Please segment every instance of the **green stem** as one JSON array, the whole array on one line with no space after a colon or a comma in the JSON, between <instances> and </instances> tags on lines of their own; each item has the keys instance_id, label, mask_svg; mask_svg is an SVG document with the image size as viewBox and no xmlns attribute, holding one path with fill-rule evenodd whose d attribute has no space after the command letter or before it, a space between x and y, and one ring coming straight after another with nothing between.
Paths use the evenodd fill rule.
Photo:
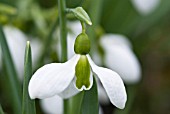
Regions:
<instances>
[{"instance_id":1,"label":"green stem","mask_svg":"<svg viewBox=\"0 0 170 114\"><path fill-rule=\"evenodd\" d=\"M82 31L82 33L85 33L86 31L86 27L85 23L81 21Z\"/></svg>"},{"instance_id":2,"label":"green stem","mask_svg":"<svg viewBox=\"0 0 170 114\"><path fill-rule=\"evenodd\" d=\"M65 0L58 0L59 14L60 31L60 35L61 47L62 56L61 54L62 58L61 56L61 62L63 62L67 61L67 35L66 20L66 14L65 12L66 8L65 4ZM69 102L67 98L65 101L64 99L64 114L68 114L69 104Z\"/></svg>"},{"instance_id":3,"label":"green stem","mask_svg":"<svg viewBox=\"0 0 170 114\"><path fill-rule=\"evenodd\" d=\"M12 103L10 103L14 106L12 106L13 108L14 114L21 114L21 91L20 84L19 82L17 73L15 68L14 65L10 52L10 50L9 50L7 42L3 31L1 25L0 26L0 42L2 50L3 56L4 61L6 69L7 69L7 76L8 80L7 80L10 87L11 95L12 99Z\"/></svg>"},{"instance_id":4,"label":"green stem","mask_svg":"<svg viewBox=\"0 0 170 114\"><path fill-rule=\"evenodd\" d=\"M65 0L58 0L58 3L59 7L58 5L59 9L59 17L60 29L60 33L61 47L62 57L61 58L61 62L63 62L67 61L67 34L66 21L66 17L65 8L66 10L65 4Z\"/></svg>"},{"instance_id":5,"label":"green stem","mask_svg":"<svg viewBox=\"0 0 170 114\"><path fill-rule=\"evenodd\" d=\"M1 104L0 105L0 114L4 114Z\"/></svg>"}]
</instances>

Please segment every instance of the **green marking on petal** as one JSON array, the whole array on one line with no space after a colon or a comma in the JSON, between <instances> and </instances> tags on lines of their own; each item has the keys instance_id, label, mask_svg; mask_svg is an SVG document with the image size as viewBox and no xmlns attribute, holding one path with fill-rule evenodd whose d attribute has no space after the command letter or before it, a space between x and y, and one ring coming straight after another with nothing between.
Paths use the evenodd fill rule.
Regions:
<instances>
[{"instance_id":1,"label":"green marking on petal","mask_svg":"<svg viewBox=\"0 0 170 114\"><path fill-rule=\"evenodd\" d=\"M86 56L87 55L81 55L81 56L76 66L76 87L79 89L83 88L81 87L84 86L87 88L90 86L90 65L88 60Z\"/></svg>"}]
</instances>

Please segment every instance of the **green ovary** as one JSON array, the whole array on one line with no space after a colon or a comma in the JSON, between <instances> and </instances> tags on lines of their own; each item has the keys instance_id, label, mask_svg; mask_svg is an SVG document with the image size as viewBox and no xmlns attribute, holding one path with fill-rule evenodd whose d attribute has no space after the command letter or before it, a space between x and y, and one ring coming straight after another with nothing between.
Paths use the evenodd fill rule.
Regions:
<instances>
[{"instance_id":1,"label":"green ovary","mask_svg":"<svg viewBox=\"0 0 170 114\"><path fill-rule=\"evenodd\" d=\"M79 89L83 88L82 87L82 86L86 86L84 87L89 88L90 84L90 65L86 56L87 55L81 55L81 56L76 66L76 74L75 72L76 76L76 87Z\"/></svg>"}]
</instances>

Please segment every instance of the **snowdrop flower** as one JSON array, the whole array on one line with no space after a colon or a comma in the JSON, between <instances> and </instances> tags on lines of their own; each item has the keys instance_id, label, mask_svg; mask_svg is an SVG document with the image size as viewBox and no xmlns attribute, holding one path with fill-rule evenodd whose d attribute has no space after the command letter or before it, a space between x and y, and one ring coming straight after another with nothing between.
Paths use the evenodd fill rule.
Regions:
<instances>
[{"instance_id":1,"label":"snowdrop flower","mask_svg":"<svg viewBox=\"0 0 170 114\"><path fill-rule=\"evenodd\" d=\"M139 63L135 55L132 51L132 46L131 44L125 36L116 34L107 34L101 37L100 44L103 48L105 52L104 60L105 64L105 66L117 72L121 77L125 83L129 84L138 83L141 77L141 68ZM109 99L106 94L105 90L103 88L100 83L98 83L99 101L103 104L109 104Z\"/></svg>"},{"instance_id":2,"label":"snowdrop flower","mask_svg":"<svg viewBox=\"0 0 170 114\"><path fill-rule=\"evenodd\" d=\"M139 62L136 57L132 50L132 46L131 44L125 36L116 34L107 34L101 37L100 43L103 48L105 52L104 63L105 61L105 66L117 72L121 77L125 83L136 83L140 80L141 76L141 68Z\"/></svg>"},{"instance_id":3,"label":"snowdrop flower","mask_svg":"<svg viewBox=\"0 0 170 114\"><path fill-rule=\"evenodd\" d=\"M40 104L43 110L46 114L63 114L63 102L62 98L56 95L55 96L41 100L40 103L42 104ZM103 111L101 107L99 107L99 114L103 114Z\"/></svg>"},{"instance_id":4,"label":"snowdrop flower","mask_svg":"<svg viewBox=\"0 0 170 114\"><path fill-rule=\"evenodd\" d=\"M143 15L146 15L154 11L157 7L161 1L162 0L132 0L132 3L134 6L139 12L140 13Z\"/></svg>"},{"instance_id":5,"label":"snowdrop flower","mask_svg":"<svg viewBox=\"0 0 170 114\"><path fill-rule=\"evenodd\" d=\"M40 104L43 110L46 114L63 114L63 99L57 95L55 95L55 96L44 99L40 101Z\"/></svg>"},{"instance_id":6,"label":"snowdrop flower","mask_svg":"<svg viewBox=\"0 0 170 114\"><path fill-rule=\"evenodd\" d=\"M7 42L12 58L14 62L14 64L18 73L19 73L19 79L22 80L23 80L24 66L24 56L26 43L28 39L28 37L18 29L14 27L10 26L4 26L3 29L4 33L6 37ZM40 49L41 46L39 41L35 40L31 40L30 43L31 41L32 51L33 62L34 64L36 60L37 60ZM0 64L2 63L0 59ZM1 53L0 56L2 55Z\"/></svg>"},{"instance_id":7,"label":"snowdrop flower","mask_svg":"<svg viewBox=\"0 0 170 114\"><path fill-rule=\"evenodd\" d=\"M63 63L53 63L45 65L37 70L32 77L29 83L29 94L32 99L39 98L41 99L51 97L55 95L59 95L63 98L68 98L76 94L80 91L84 90L88 90L92 87L93 81L93 74L95 74L99 79L104 87L109 98L112 104L121 109L125 108L125 102L126 104L127 97L124 85L122 80L118 74L110 69L99 67L93 62L91 58L88 54L90 50L90 42L87 35L84 33L82 33L77 36L75 43L74 48L76 54L70 59L67 62Z\"/></svg>"}]
</instances>

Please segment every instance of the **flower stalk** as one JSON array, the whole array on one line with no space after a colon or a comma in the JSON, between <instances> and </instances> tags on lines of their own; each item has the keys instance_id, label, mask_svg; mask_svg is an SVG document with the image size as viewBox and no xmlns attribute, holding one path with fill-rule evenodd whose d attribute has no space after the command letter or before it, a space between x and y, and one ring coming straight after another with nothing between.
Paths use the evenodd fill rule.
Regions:
<instances>
[{"instance_id":1,"label":"flower stalk","mask_svg":"<svg viewBox=\"0 0 170 114\"><path fill-rule=\"evenodd\" d=\"M66 15L65 11L66 9L65 0L58 0L59 14L59 18L60 30L60 34L61 48L61 53L62 51L61 58L61 62L63 62L67 61L67 35L66 20ZM69 106L69 102L68 99L65 99L63 105L64 103L64 114L68 114L67 110Z\"/></svg>"}]
</instances>

